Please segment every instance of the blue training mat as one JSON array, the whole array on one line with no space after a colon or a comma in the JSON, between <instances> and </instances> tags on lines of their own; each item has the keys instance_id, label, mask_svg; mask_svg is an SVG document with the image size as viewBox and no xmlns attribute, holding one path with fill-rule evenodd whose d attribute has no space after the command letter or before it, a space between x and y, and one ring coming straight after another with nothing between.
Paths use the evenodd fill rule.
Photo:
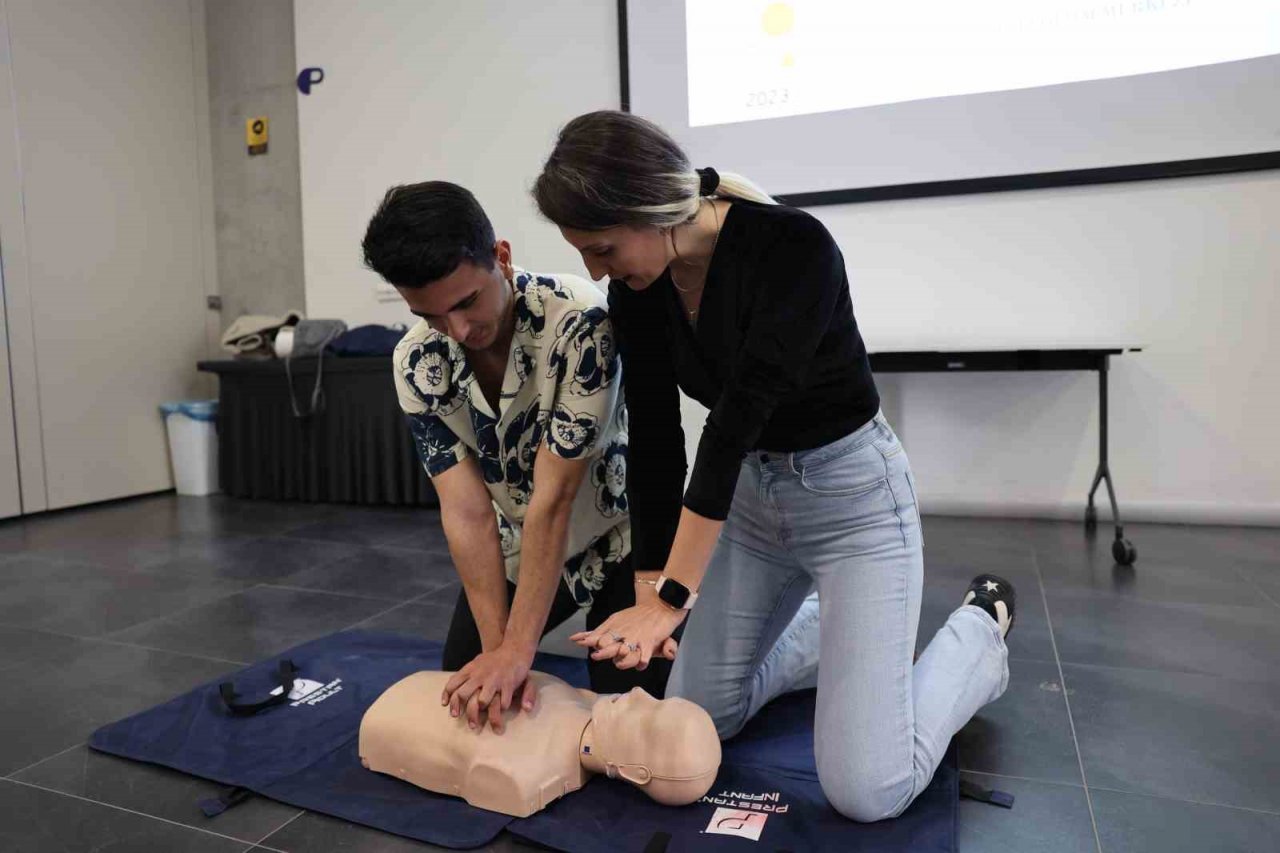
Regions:
<instances>
[{"instance_id":1,"label":"blue training mat","mask_svg":"<svg viewBox=\"0 0 1280 853\"><path fill-rule=\"evenodd\" d=\"M491 841L505 828L520 837L568 853L603 853L617 851L850 851L946 853L955 852L959 791L954 745L928 788L900 819L861 825L841 817L827 803L818 785L813 755L813 691L791 694L767 706L737 738L725 744L720 775L702 802L679 808L660 806L627 784L599 777L530 818L516 819L470 806L460 799L437 795L361 767L357 750L359 724L366 710L388 687L413 672L440 668L441 644L408 635L350 630L315 640L141 713L99 729L89 741L92 749L172 768L292 805L429 843L455 848L479 847ZM278 684L281 661L296 665L294 699L245 717L230 714L218 688L230 679L241 703L263 698ZM582 659L539 654L534 667L581 687L588 684Z\"/></svg>"}]
</instances>

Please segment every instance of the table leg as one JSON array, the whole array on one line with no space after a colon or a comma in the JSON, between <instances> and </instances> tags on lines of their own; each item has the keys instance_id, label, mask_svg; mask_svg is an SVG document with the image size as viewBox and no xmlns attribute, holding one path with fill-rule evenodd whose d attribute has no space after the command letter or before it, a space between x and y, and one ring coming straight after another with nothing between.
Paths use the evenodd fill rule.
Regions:
<instances>
[{"instance_id":1,"label":"table leg","mask_svg":"<svg viewBox=\"0 0 1280 853\"><path fill-rule=\"evenodd\" d=\"M1123 529L1108 461L1108 388L1109 356L1103 355L1098 367L1100 403L1100 429L1099 464L1088 495L1085 519L1086 533L1092 535L1096 533L1097 511L1094 502L1094 496L1100 484L1105 482L1115 527L1115 538L1112 545L1112 554L1118 564L1128 566L1136 560L1136 548L1124 537Z\"/></svg>"}]
</instances>

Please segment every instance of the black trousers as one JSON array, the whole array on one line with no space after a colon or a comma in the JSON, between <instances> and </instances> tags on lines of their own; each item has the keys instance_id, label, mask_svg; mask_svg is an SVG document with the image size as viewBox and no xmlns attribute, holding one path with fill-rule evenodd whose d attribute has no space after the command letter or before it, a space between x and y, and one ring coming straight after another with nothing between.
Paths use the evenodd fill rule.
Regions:
<instances>
[{"instance_id":1,"label":"black trousers","mask_svg":"<svg viewBox=\"0 0 1280 853\"><path fill-rule=\"evenodd\" d=\"M662 658L654 657L645 671L616 669L612 660L587 661L591 690L601 694L624 693L637 686L659 699L663 698L672 663ZM463 590L459 595L443 650L443 670L459 670L482 652L482 646L478 629ZM587 630L594 630L612 614L635 604L635 590L634 573L628 560L610 573L603 587L595 596L586 617ZM543 632L543 637L574 615L579 608L565 584L560 582ZM516 586L508 581L508 599L511 603L515 598ZM679 628L676 633L677 638L683 633Z\"/></svg>"}]
</instances>

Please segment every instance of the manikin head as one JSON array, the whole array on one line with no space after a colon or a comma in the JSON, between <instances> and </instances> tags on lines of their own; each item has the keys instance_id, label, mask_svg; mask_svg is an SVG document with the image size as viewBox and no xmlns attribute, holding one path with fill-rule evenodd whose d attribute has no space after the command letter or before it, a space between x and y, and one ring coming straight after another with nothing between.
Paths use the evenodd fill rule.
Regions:
<instances>
[{"instance_id":1,"label":"manikin head","mask_svg":"<svg viewBox=\"0 0 1280 853\"><path fill-rule=\"evenodd\" d=\"M683 805L695 802L704 795L713 783L721 762L720 741L710 715L696 704L680 698L655 699L638 686L628 693L600 697L592 707L592 721L584 734L580 758L587 769L630 782L656 801L668 805Z\"/></svg>"}]
</instances>

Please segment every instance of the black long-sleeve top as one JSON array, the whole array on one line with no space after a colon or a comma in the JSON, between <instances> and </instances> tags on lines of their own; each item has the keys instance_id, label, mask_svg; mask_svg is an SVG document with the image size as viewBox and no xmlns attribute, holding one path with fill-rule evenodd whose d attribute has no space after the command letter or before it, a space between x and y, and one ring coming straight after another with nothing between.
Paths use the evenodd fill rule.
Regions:
<instances>
[{"instance_id":1,"label":"black long-sleeve top","mask_svg":"<svg viewBox=\"0 0 1280 853\"><path fill-rule=\"evenodd\" d=\"M809 214L794 208L735 200L726 213L706 278L696 327L692 327L667 272L644 291L634 291L618 280L609 285L610 312L622 361L624 390L631 425L627 485L632 524L632 556L636 570L663 569L678 524L686 467L678 388L710 409L682 505L707 518L722 520L728 515L743 458L751 450L790 452L821 447L854 431L875 416L881 404L856 322L842 255L826 228Z\"/></svg>"}]
</instances>

